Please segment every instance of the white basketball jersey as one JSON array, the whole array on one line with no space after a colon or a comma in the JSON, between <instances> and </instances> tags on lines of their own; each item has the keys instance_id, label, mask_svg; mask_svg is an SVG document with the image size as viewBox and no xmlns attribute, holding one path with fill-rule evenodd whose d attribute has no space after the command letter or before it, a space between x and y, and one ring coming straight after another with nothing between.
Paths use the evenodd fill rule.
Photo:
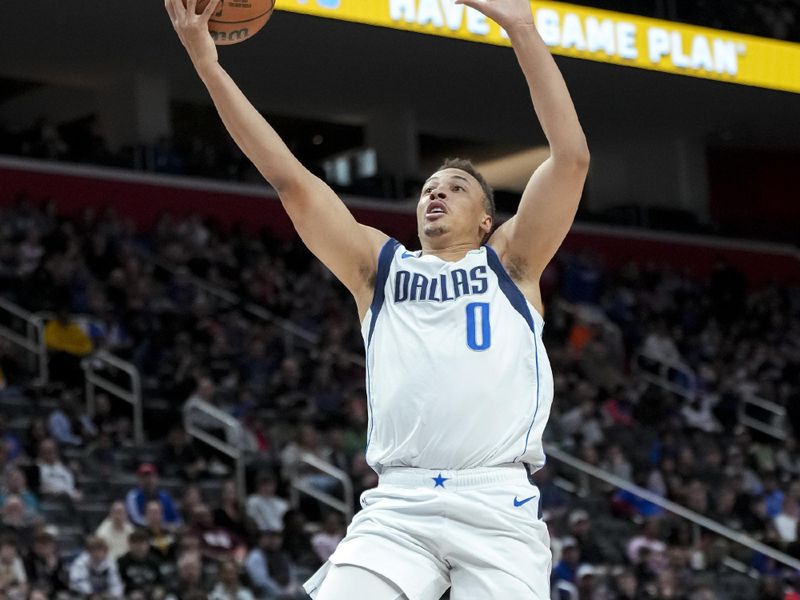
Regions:
<instances>
[{"instance_id":1,"label":"white basketball jersey","mask_svg":"<svg viewBox=\"0 0 800 600\"><path fill-rule=\"evenodd\" d=\"M401 466L448 470L495 466L513 462L528 463L535 471L545 463L541 439L550 411L553 394L552 372L541 337L544 322L506 272L493 248L486 246L470 251L460 261L448 262L434 256L408 252L401 244L391 238L381 250L373 302L362 323L367 359L367 390L369 411L367 461L379 474L387 467Z\"/></svg>"}]
</instances>

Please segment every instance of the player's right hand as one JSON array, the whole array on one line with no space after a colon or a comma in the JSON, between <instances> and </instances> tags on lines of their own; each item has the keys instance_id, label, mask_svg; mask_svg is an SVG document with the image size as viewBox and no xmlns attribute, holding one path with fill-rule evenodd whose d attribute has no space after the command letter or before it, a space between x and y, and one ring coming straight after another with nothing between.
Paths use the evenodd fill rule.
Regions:
<instances>
[{"instance_id":1,"label":"player's right hand","mask_svg":"<svg viewBox=\"0 0 800 600\"><path fill-rule=\"evenodd\" d=\"M219 0L211 0L201 14L196 14L197 0L186 0L186 8L180 0L165 0L165 7L174 28L198 72L217 63L218 59L217 49L208 29L208 22L219 4Z\"/></svg>"}]
</instances>

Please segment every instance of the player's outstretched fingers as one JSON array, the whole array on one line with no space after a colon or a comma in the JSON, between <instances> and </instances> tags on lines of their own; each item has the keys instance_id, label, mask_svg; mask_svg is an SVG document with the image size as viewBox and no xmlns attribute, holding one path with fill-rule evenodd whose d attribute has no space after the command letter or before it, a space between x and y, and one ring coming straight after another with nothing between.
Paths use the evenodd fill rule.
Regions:
<instances>
[{"instance_id":1,"label":"player's outstretched fingers","mask_svg":"<svg viewBox=\"0 0 800 600\"><path fill-rule=\"evenodd\" d=\"M196 10L197 0L187 0L186 4L188 5L186 7L187 13L190 17L195 15L196 14Z\"/></svg>"},{"instance_id":2,"label":"player's outstretched fingers","mask_svg":"<svg viewBox=\"0 0 800 600\"><path fill-rule=\"evenodd\" d=\"M205 9L202 14L202 22L206 23L210 20L211 16L216 10L221 0L211 0L207 5Z\"/></svg>"},{"instance_id":3,"label":"player's outstretched fingers","mask_svg":"<svg viewBox=\"0 0 800 600\"><path fill-rule=\"evenodd\" d=\"M167 0L171 8L171 12L175 17L174 21L177 27L181 22L182 18L185 18L185 7L181 4L180 0Z\"/></svg>"},{"instance_id":4,"label":"player's outstretched fingers","mask_svg":"<svg viewBox=\"0 0 800 600\"><path fill-rule=\"evenodd\" d=\"M174 27L177 22L177 15L171 0L165 0L164 2L165 8Z\"/></svg>"}]
</instances>

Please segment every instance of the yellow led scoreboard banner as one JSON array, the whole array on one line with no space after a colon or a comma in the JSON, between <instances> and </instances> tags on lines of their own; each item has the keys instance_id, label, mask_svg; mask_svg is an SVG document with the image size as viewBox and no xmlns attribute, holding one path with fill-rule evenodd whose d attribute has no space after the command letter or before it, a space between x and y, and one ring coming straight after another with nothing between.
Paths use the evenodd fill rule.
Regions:
<instances>
[{"instance_id":1,"label":"yellow led scoreboard banner","mask_svg":"<svg viewBox=\"0 0 800 600\"><path fill-rule=\"evenodd\" d=\"M800 93L800 44L780 41L557 2L533 0L532 4L537 29L554 54L583 59L766 88ZM281 10L489 44L511 45L504 31L477 11L449 0L277 0L277 8Z\"/></svg>"}]
</instances>

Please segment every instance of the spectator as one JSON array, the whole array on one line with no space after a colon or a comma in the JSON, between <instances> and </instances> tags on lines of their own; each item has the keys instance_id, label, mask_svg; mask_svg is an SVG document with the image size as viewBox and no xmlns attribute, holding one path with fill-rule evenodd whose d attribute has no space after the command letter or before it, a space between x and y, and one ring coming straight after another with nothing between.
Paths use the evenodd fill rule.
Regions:
<instances>
[{"instance_id":1,"label":"spectator","mask_svg":"<svg viewBox=\"0 0 800 600\"><path fill-rule=\"evenodd\" d=\"M616 600L636 600L640 599L637 580L635 576L631 571L626 570L616 575L614 582L614 591L616 594Z\"/></svg>"},{"instance_id":2,"label":"spectator","mask_svg":"<svg viewBox=\"0 0 800 600\"><path fill-rule=\"evenodd\" d=\"M125 503L130 520L136 525L145 526L145 508L148 502L157 501L161 506L164 525L170 528L176 527L181 523L181 519L172 497L167 491L158 488L158 470L152 463L142 463L136 472L139 477L139 486L129 491L126 497Z\"/></svg>"},{"instance_id":3,"label":"spectator","mask_svg":"<svg viewBox=\"0 0 800 600\"><path fill-rule=\"evenodd\" d=\"M653 325L652 329L645 339L642 349L643 354L649 358L661 361L675 363L681 363L682 359L673 339L670 335L666 325L663 320L658 320Z\"/></svg>"},{"instance_id":4,"label":"spectator","mask_svg":"<svg viewBox=\"0 0 800 600\"><path fill-rule=\"evenodd\" d=\"M204 556L216 560L226 560L232 558L243 558L246 553L246 549L243 545L242 540L229 530L215 525L210 509L204 503L194 507L191 517L190 528L201 540L201 551Z\"/></svg>"},{"instance_id":5,"label":"spectator","mask_svg":"<svg viewBox=\"0 0 800 600\"><path fill-rule=\"evenodd\" d=\"M37 270L44 255L44 248L41 243L41 236L37 230L32 228L26 234L25 239L21 242L17 248L17 263L18 275L22 277L29 276Z\"/></svg>"},{"instance_id":6,"label":"spectator","mask_svg":"<svg viewBox=\"0 0 800 600\"><path fill-rule=\"evenodd\" d=\"M283 547L289 555L293 563L300 567L304 567L310 569L316 569L320 564L311 544L310 537L305 529L305 519L302 513L293 509L289 509L284 515L282 531L283 531Z\"/></svg>"},{"instance_id":7,"label":"spectator","mask_svg":"<svg viewBox=\"0 0 800 600\"><path fill-rule=\"evenodd\" d=\"M184 493L181 499L181 509L183 514L190 515L196 505L201 504L204 502L200 487L196 484L189 484L184 489Z\"/></svg>"},{"instance_id":8,"label":"spectator","mask_svg":"<svg viewBox=\"0 0 800 600\"><path fill-rule=\"evenodd\" d=\"M80 365L81 359L91 353L93 349L91 340L78 324L72 320L66 307L60 306L56 312L56 318L48 322L44 331L44 338L48 353L48 362L50 375L53 380L60 381L72 387L81 387L83 374Z\"/></svg>"},{"instance_id":9,"label":"spectator","mask_svg":"<svg viewBox=\"0 0 800 600\"><path fill-rule=\"evenodd\" d=\"M774 526L782 542L791 543L798 541L798 523L800 515L800 504L788 495L784 498L782 509L773 519Z\"/></svg>"},{"instance_id":10,"label":"spectator","mask_svg":"<svg viewBox=\"0 0 800 600\"><path fill-rule=\"evenodd\" d=\"M102 478L110 478L118 469L117 460L114 454L115 445L111 435L107 432L101 432L94 440L87 450L87 457L86 464Z\"/></svg>"},{"instance_id":11,"label":"spectator","mask_svg":"<svg viewBox=\"0 0 800 600\"><path fill-rule=\"evenodd\" d=\"M96 393L95 398L94 413L91 419L91 425L98 435L107 434L116 442L124 441L118 438L119 418L115 416L109 396L105 393Z\"/></svg>"},{"instance_id":12,"label":"spectator","mask_svg":"<svg viewBox=\"0 0 800 600\"><path fill-rule=\"evenodd\" d=\"M8 496L0 514L0 531L17 540L17 545L21 548L27 548L33 535L37 519L26 512L24 505L20 497L16 495Z\"/></svg>"},{"instance_id":13,"label":"spectator","mask_svg":"<svg viewBox=\"0 0 800 600\"><path fill-rule=\"evenodd\" d=\"M175 537L173 530L165 527L164 522L162 504L157 500L152 500L147 503L145 510L145 521L143 529L149 536L151 550L160 560L165 561L172 560L175 549Z\"/></svg>"},{"instance_id":14,"label":"spectator","mask_svg":"<svg viewBox=\"0 0 800 600\"><path fill-rule=\"evenodd\" d=\"M4 486L0 489L0 508L4 505L8 496L13 495L19 496L23 503L28 514L32 516L38 515L39 511L39 505L38 500L33 492L28 488L27 479L23 470L15 466L13 466L7 469Z\"/></svg>"},{"instance_id":15,"label":"spectator","mask_svg":"<svg viewBox=\"0 0 800 600\"><path fill-rule=\"evenodd\" d=\"M608 471L616 476L629 481L632 479L633 469L631 464L626 457L621 448L618 444L612 444L608 446L604 459L601 462L601 468Z\"/></svg>"},{"instance_id":16,"label":"spectator","mask_svg":"<svg viewBox=\"0 0 800 600\"><path fill-rule=\"evenodd\" d=\"M181 426L177 425L170 429L162 455L161 463L164 467L165 476L183 478L193 481L206 471L206 461L197 451Z\"/></svg>"},{"instance_id":17,"label":"spectator","mask_svg":"<svg viewBox=\"0 0 800 600\"><path fill-rule=\"evenodd\" d=\"M800 450L797 439L794 435L789 435L784 442L783 446L778 449L775 458L777 464L781 471L788 474L793 477L800 477Z\"/></svg>"},{"instance_id":18,"label":"spectator","mask_svg":"<svg viewBox=\"0 0 800 600\"><path fill-rule=\"evenodd\" d=\"M215 509L212 514L215 525L223 528L229 531L242 540L246 539L254 527L247 515L241 508L241 503L238 496L236 482L233 480L228 480L223 485L221 493L221 501L220 506Z\"/></svg>"},{"instance_id":19,"label":"spectator","mask_svg":"<svg viewBox=\"0 0 800 600\"><path fill-rule=\"evenodd\" d=\"M681 415L686 423L687 427L701 430L709 433L713 433L721 431L721 426L714 416L713 411L716 401L714 396L707 394L701 394L684 405L681 409Z\"/></svg>"},{"instance_id":20,"label":"spectator","mask_svg":"<svg viewBox=\"0 0 800 600\"><path fill-rule=\"evenodd\" d=\"M327 561L334 551L344 536L344 532L340 517L337 513L331 512L325 516L321 530L314 534L311 539L311 544L319 559L323 563Z\"/></svg>"},{"instance_id":21,"label":"spectator","mask_svg":"<svg viewBox=\"0 0 800 600\"><path fill-rule=\"evenodd\" d=\"M562 580L571 584L575 584L577 570L581 561L580 548L576 539L571 536L566 536L561 542L561 560L553 567L551 575L551 581L557 586L558 582Z\"/></svg>"},{"instance_id":22,"label":"spectator","mask_svg":"<svg viewBox=\"0 0 800 600\"><path fill-rule=\"evenodd\" d=\"M26 457L34 458L38 456L39 450L42 442L50 437L49 436L45 419L40 417L33 417L26 433L24 448ZM34 489L38 486L33 485Z\"/></svg>"},{"instance_id":23,"label":"spectator","mask_svg":"<svg viewBox=\"0 0 800 600\"><path fill-rule=\"evenodd\" d=\"M247 499L247 514L253 520L260 531L270 530L279 532L283 527L283 517L289 507L288 502L276 495L276 484L274 476L270 473L263 473L258 477L256 491Z\"/></svg>"},{"instance_id":24,"label":"spectator","mask_svg":"<svg viewBox=\"0 0 800 600\"><path fill-rule=\"evenodd\" d=\"M582 509L576 509L569 514L568 518L569 534L577 541L580 551L580 555L583 560L591 564L601 564L607 562L606 558L606 554L598 540L598 536L594 534L591 528L591 521L588 513Z\"/></svg>"},{"instance_id":25,"label":"spectator","mask_svg":"<svg viewBox=\"0 0 800 600\"><path fill-rule=\"evenodd\" d=\"M333 491L338 484L336 479L326 474L321 474L318 470L305 466L301 461L302 454L308 453L326 461L329 457L329 449L320 445L319 440L319 435L313 424L307 422L301 424L296 433L294 438L283 450L280 456L283 467L283 476L287 481L299 475L305 482L322 491L329 493Z\"/></svg>"},{"instance_id":26,"label":"spectator","mask_svg":"<svg viewBox=\"0 0 800 600\"><path fill-rule=\"evenodd\" d=\"M118 559L118 569L127 595L137 592L143 594L145 598L150 598L163 596L162 584L159 561L150 553L149 536L145 531L138 530L131 533L128 540L130 550Z\"/></svg>"},{"instance_id":27,"label":"spectator","mask_svg":"<svg viewBox=\"0 0 800 600\"><path fill-rule=\"evenodd\" d=\"M627 548L627 555L630 562L635 565L643 562L641 550L646 549L647 565L653 573L659 573L667 564L666 545L663 541L659 539L659 522L655 519L648 519L641 525L640 533L632 538L629 542Z\"/></svg>"},{"instance_id":28,"label":"spectator","mask_svg":"<svg viewBox=\"0 0 800 600\"><path fill-rule=\"evenodd\" d=\"M287 596L302 595L300 585L296 580L294 567L288 554L281 548L283 539L280 531L267 529L260 532L257 544L246 557L245 566L247 574L258 596L267 600L283 599Z\"/></svg>"},{"instance_id":29,"label":"spectator","mask_svg":"<svg viewBox=\"0 0 800 600\"><path fill-rule=\"evenodd\" d=\"M578 569L576 573L576 586L578 600L597 600L608 596L603 586L598 583L598 571L592 565L586 564L582 564Z\"/></svg>"},{"instance_id":30,"label":"spectator","mask_svg":"<svg viewBox=\"0 0 800 600\"><path fill-rule=\"evenodd\" d=\"M199 554L201 557L202 569L204 581L212 581L217 577L218 565L216 561L203 558L202 553L202 541L198 535L193 531L187 528L182 528L179 533L176 545L174 549L174 555L178 557L188 554ZM162 577L165 581L174 578L176 565L174 560L171 562L161 564Z\"/></svg>"},{"instance_id":31,"label":"spectator","mask_svg":"<svg viewBox=\"0 0 800 600\"><path fill-rule=\"evenodd\" d=\"M124 591L116 563L108 554L108 547L105 541L100 538L93 536L87 539L86 548L75 560L70 568L70 590L83 596L100 595L105 598L114 599L122 599Z\"/></svg>"},{"instance_id":32,"label":"spectator","mask_svg":"<svg viewBox=\"0 0 800 600\"><path fill-rule=\"evenodd\" d=\"M79 414L74 402L68 395L62 395L59 406L52 411L48 419L48 429L50 434L58 443L73 446L82 446L86 440L94 436L96 432L93 424L87 415ZM76 434L75 428L79 429Z\"/></svg>"},{"instance_id":33,"label":"spectator","mask_svg":"<svg viewBox=\"0 0 800 600\"><path fill-rule=\"evenodd\" d=\"M769 472L763 478L763 490L761 494L765 500L766 504L767 515L771 518L775 517L782 511L784 500L784 492L779 488L777 476L774 472Z\"/></svg>"},{"instance_id":34,"label":"spectator","mask_svg":"<svg viewBox=\"0 0 800 600\"><path fill-rule=\"evenodd\" d=\"M239 570L235 561L227 560L221 564L218 576L220 580L208 596L209 600L255 600L252 592L247 588L241 585L239 577Z\"/></svg>"},{"instance_id":35,"label":"spectator","mask_svg":"<svg viewBox=\"0 0 800 600\"><path fill-rule=\"evenodd\" d=\"M18 435L14 432L8 429L6 419L4 415L0 414L0 445L4 446L8 454L8 460L13 461L20 457L23 448ZM0 343L0 399L2 396L2 392L5 388L3 386L3 374L2 365L4 356L2 343Z\"/></svg>"},{"instance_id":36,"label":"spectator","mask_svg":"<svg viewBox=\"0 0 800 600\"><path fill-rule=\"evenodd\" d=\"M0 538L0 592L4 592L11 600L22 599L27 592L28 583L26 574L23 563L18 552L16 540L14 536L4 536Z\"/></svg>"},{"instance_id":37,"label":"spectator","mask_svg":"<svg viewBox=\"0 0 800 600\"><path fill-rule=\"evenodd\" d=\"M111 506L108 515L101 523L94 534L105 541L109 549L109 553L112 558L117 560L124 554L128 552L129 548L128 543L129 537L134 530L133 526L128 519L125 504L121 501L114 501Z\"/></svg>"},{"instance_id":38,"label":"spectator","mask_svg":"<svg viewBox=\"0 0 800 600\"><path fill-rule=\"evenodd\" d=\"M47 438L41 442L39 450L39 458L37 462L39 473L40 490L43 495L65 498L74 501L82 500L83 495L76 487L73 474L60 460L56 443L53 439Z\"/></svg>"},{"instance_id":39,"label":"spectator","mask_svg":"<svg viewBox=\"0 0 800 600\"><path fill-rule=\"evenodd\" d=\"M202 561L199 552L188 552L183 554L178 558L177 565L177 576L175 582L167 596L167 600L184 600L190 598L200 598L205 599L207 594L207 586L203 580L203 574Z\"/></svg>"},{"instance_id":40,"label":"spectator","mask_svg":"<svg viewBox=\"0 0 800 600\"><path fill-rule=\"evenodd\" d=\"M35 535L32 549L28 554L24 561L27 577L30 585L46 594L48 598L54 598L57 593L68 590L69 578L68 570L65 563L59 554L56 537L47 531L41 531Z\"/></svg>"}]
</instances>

